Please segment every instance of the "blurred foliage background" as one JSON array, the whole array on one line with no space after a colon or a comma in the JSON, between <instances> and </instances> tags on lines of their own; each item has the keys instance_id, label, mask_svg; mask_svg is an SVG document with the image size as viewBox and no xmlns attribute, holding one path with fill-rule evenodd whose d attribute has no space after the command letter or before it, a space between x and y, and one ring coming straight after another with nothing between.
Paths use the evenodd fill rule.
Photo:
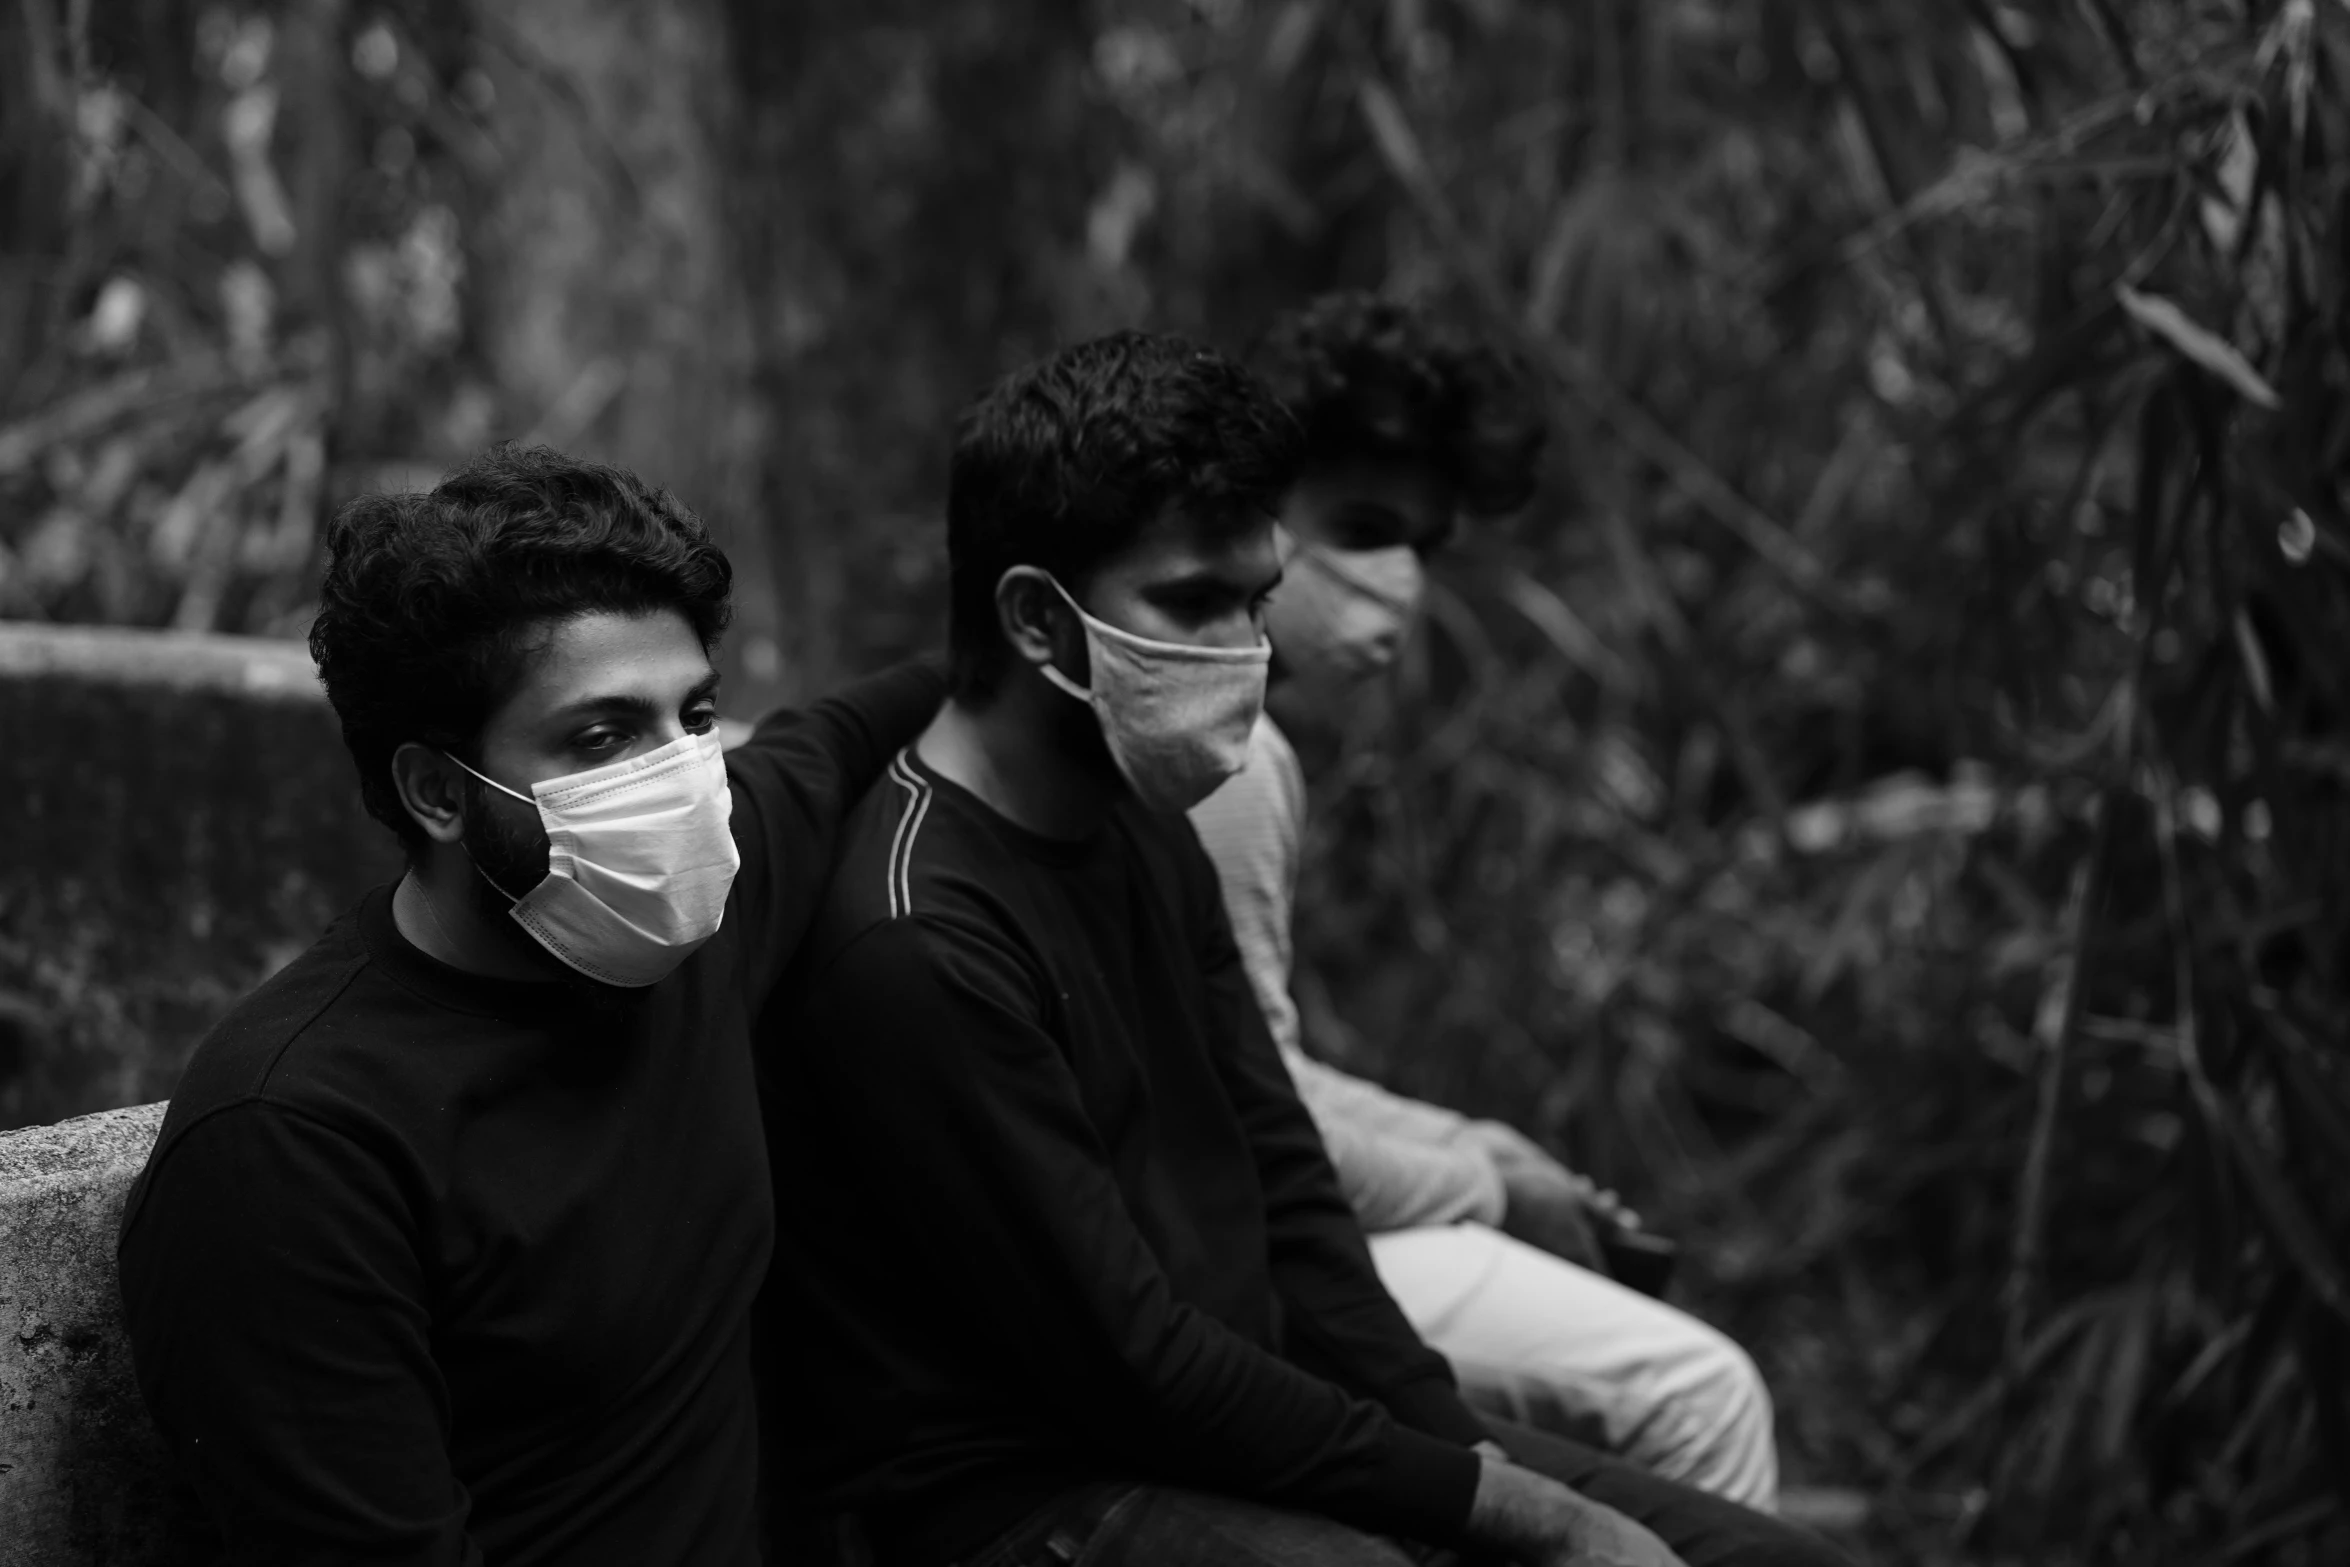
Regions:
<instances>
[{"instance_id":1,"label":"blurred foliage background","mask_svg":"<svg viewBox=\"0 0 2350 1567\"><path fill-rule=\"evenodd\" d=\"M1881 1562L2338 1563L2350 1559L2350 734L2350 336L2350 7L2337 0L989 0L946 8L897 0L392 0L14 0L0 32L0 616L298 635L323 516L352 492L420 483L493 437L527 436L638 467L709 516L742 568L730 698L743 713L932 639L943 598L938 509L951 413L988 377L1065 339L1141 322L1240 347L1274 311L1332 285L1428 294L1521 348L1554 393L1557 460L1536 505L1457 549L1399 679L1320 734L1301 987L1320 1048L1401 1086L1533 1126L1688 1243L1687 1299L1750 1343L1778 1392L1791 1477L1865 1495L1855 1549Z\"/></svg>"}]
</instances>

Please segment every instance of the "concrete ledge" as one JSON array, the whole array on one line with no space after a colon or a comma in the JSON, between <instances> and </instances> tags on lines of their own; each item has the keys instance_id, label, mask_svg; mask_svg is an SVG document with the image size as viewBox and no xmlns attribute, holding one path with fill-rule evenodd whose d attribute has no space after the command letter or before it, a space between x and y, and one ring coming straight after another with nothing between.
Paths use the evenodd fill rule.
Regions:
<instances>
[{"instance_id":1,"label":"concrete ledge","mask_svg":"<svg viewBox=\"0 0 2350 1567\"><path fill-rule=\"evenodd\" d=\"M124 1199L157 1134L168 1094L188 1050L221 1013L398 863L390 837L360 809L354 772L305 647L292 641L0 622L0 795L9 801L8 827L0 830L0 1128L50 1121L0 1133L0 1563L7 1567L170 1567L204 1558L171 1482L165 1454L137 1392L120 1315L114 1244Z\"/></svg>"},{"instance_id":2,"label":"concrete ledge","mask_svg":"<svg viewBox=\"0 0 2350 1567\"><path fill-rule=\"evenodd\" d=\"M176 1542L167 1458L136 1389L122 1321L115 1263L115 1238L127 1188L144 1164L166 1108L154 1103L0 1135L0 1557L13 1567L144 1567L188 1561L186 1546Z\"/></svg>"},{"instance_id":3,"label":"concrete ledge","mask_svg":"<svg viewBox=\"0 0 2350 1567\"><path fill-rule=\"evenodd\" d=\"M0 797L10 802L6 829L0 829L0 1129L168 1096L190 1048L233 1001L306 945L369 886L398 873L393 837L363 813L353 768L304 646L288 640L0 622Z\"/></svg>"},{"instance_id":4,"label":"concrete ledge","mask_svg":"<svg viewBox=\"0 0 2350 1567\"><path fill-rule=\"evenodd\" d=\"M306 647L299 642L205 633L128 630L122 628L0 621L0 681L46 678L134 685L154 689L224 693L251 698L274 698L325 706L325 695Z\"/></svg>"}]
</instances>

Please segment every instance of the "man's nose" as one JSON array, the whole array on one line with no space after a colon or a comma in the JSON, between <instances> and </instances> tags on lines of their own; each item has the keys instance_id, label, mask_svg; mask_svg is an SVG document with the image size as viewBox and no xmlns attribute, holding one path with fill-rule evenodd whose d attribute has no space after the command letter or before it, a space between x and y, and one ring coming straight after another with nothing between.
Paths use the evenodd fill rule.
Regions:
<instances>
[{"instance_id":1,"label":"man's nose","mask_svg":"<svg viewBox=\"0 0 2350 1567\"><path fill-rule=\"evenodd\" d=\"M1202 640L1201 645L1221 649L1248 649L1258 647L1265 639L1265 633L1256 615L1251 612L1243 612L1237 615L1220 620Z\"/></svg>"}]
</instances>

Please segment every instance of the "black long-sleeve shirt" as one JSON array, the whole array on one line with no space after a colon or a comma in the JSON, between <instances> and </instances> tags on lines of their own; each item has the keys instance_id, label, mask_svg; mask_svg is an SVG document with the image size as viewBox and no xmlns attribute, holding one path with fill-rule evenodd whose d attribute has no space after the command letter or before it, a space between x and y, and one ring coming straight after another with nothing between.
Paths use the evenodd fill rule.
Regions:
<instances>
[{"instance_id":1,"label":"black long-sleeve shirt","mask_svg":"<svg viewBox=\"0 0 2350 1567\"><path fill-rule=\"evenodd\" d=\"M1308 1508L1371 1530L1456 1540L1473 1498L1482 1428L1461 1404L1444 1361L1420 1343L1376 1277L1365 1244L1248 989L1211 867L1187 822L1125 805L1090 839L1072 844L1028 834L906 752L851 816L834 878L759 1054L779 1203L778 1259L761 1313L775 1356L767 1430L780 1474L827 1504L861 1510L888 1562L939 1563L969 1552L1061 1487L1095 1478L1179 1483Z\"/></svg>"},{"instance_id":2,"label":"black long-sleeve shirt","mask_svg":"<svg viewBox=\"0 0 2350 1567\"><path fill-rule=\"evenodd\" d=\"M231 1012L197 1049L126 1209L119 1251L137 1378L176 1459L235 1561L432 1564L745 1564L757 1561L755 1404L748 1364L748 1318L772 1249L770 1188L749 1058L749 1027L808 921L845 811L937 704L937 676L911 668L877 677L803 713L774 717L728 759L741 867L719 933L658 984L638 991L481 978L437 963L399 935L385 886Z\"/></svg>"}]
</instances>

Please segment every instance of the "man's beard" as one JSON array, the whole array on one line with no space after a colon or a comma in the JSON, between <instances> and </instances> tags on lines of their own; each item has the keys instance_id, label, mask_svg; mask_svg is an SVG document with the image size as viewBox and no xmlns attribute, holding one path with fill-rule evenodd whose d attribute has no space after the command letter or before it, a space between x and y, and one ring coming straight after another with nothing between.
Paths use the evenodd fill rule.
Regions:
<instances>
[{"instance_id":1,"label":"man's beard","mask_svg":"<svg viewBox=\"0 0 2350 1567\"><path fill-rule=\"evenodd\" d=\"M470 896L475 912L494 928L503 928L514 904L527 895L546 875L550 848L543 829L535 820L527 825L511 820L492 798L488 787L470 778L466 780L466 825L461 844L477 871L470 881Z\"/></svg>"},{"instance_id":2,"label":"man's beard","mask_svg":"<svg viewBox=\"0 0 2350 1567\"><path fill-rule=\"evenodd\" d=\"M1052 747L1069 765L1092 776L1124 786L1123 776L1110 749L1098 715L1091 703L1071 698L1064 703L1050 730Z\"/></svg>"}]
</instances>

